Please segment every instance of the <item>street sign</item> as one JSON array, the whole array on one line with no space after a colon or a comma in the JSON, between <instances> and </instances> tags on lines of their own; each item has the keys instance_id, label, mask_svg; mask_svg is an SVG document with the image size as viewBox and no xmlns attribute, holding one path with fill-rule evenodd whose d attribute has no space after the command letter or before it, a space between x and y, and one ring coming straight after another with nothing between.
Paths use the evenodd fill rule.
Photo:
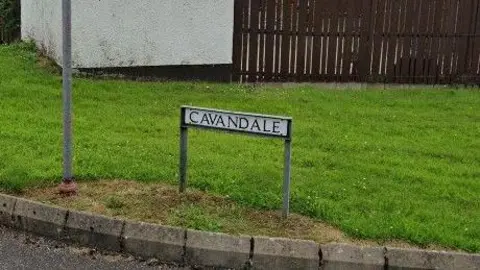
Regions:
<instances>
[{"instance_id":1,"label":"street sign","mask_svg":"<svg viewBox=\"0 0 480 270\"><path fill-rule=\"evenodd\" d=\"M291 151L292 129L292 118L286 117L228 111L215 109L186 106L181 106L180 139L180 167L179 178L180 192L185 192L187 181L187 170L188 164L187 160L188 144L188 128L193 128L210 129L222 131L239 133L250 134L259 136L284 139L285 142L284 147L284 172L283 195L283 215L286 219L289 213L290 188L291 166Z\"/></svg>"},{"instance_id":2,"label":"street sign","mask_svg":"<svg viewBox=\"0 0 480 270\"><path fill-rule=\"evenodd\" d=\"M289 138L289 126L291 122L291 118L266 115L243 113L226 111L192 107L183 107L184 111L183 120L183 125L202 128L218 129L236 132L247 133L276 137L280 137Z\"/></svg>"}]
</instances>

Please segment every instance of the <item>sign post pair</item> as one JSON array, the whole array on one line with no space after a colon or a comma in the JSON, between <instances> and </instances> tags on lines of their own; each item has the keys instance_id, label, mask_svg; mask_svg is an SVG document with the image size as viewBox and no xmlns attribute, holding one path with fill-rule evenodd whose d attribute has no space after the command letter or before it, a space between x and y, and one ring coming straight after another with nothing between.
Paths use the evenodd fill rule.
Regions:
<instances>
[{"instance_id":1,"label":"sign post pair","mask_svg":"<svg viewBox=\"0 0 480 270\"><path fill-rule=\"evenodd\" d=\"M292 119L288 117L284 117L267 115L236 112L204 108L185 106L181 106L181 113L180 140L180 165L179 178L180 192L185 192L187 184L188 152L188 128L198 128L224 131L229 132L241 133L273 138L279 138L284 140L284 172L283 195L283 217L286 218L289 213L291 166Z\"/></svg>"}]
</instances>

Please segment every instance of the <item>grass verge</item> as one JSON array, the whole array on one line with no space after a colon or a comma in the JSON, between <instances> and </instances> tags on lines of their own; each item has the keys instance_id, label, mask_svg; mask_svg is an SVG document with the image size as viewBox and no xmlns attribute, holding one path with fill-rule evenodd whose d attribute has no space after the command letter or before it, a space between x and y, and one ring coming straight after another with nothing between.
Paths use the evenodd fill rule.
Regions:
<instances>
[{"instance_id":1,"label":"grass verge","mask_svg":"<svg viewBox=\"0 0 480 270\"><path fill-rule=\"evenodd\" d=\"M384 245L410 248L414 246L403 241L371 241L351 238L336 228L314 219L296 214L293 214L286 220L281 217L281 211L262 211L242 206L226 196L213 195L197 190L190 190L184 194L179 194L176 186L160 183L140 183L136 181L114 180L101 180L99 181L81 183L78 196L64 197L58 194L56 187L29 189L24 190L22 197L70 209L89 212L108 216L158 224L188 228L197 230L227 233L233 235L258 235L276 237L286 237L298 239L312 240L321 244L333 242L351 243L361 245ZM444 248L437 246L427 246L426 248L438 250Z\"/></svg>"},{"instance_id":2,"label":"grass verge","mask_svg":"<svg viewBox=\"0 0 480 270\"><path fill-rule=\"evenodd\" d=\"M230 84L186 83L157 83L75 79L74 84L75 155L75 176L82 182L101 179L133 179L144 182L175 184L177 179L179 106L188 105L292 116L294 121L292 187L292 210L297 213L328 222L352 237L385 241L400 239L421 246L438 245L476 252L480 251L480 93L475 90L437 88L410 90L382 91L330 90L301 85L291 88L258 87ZM38 67L36 54L28 45L0 46L0 188L12 192L18 192L31 187L48 187L57 183L61 174L61 78ZM243 206L266 210L280 209L281 205L282 165L282 141L193 130L190 134L190 186L209 193L226 196Z\"/></svg>"}]
</instances>

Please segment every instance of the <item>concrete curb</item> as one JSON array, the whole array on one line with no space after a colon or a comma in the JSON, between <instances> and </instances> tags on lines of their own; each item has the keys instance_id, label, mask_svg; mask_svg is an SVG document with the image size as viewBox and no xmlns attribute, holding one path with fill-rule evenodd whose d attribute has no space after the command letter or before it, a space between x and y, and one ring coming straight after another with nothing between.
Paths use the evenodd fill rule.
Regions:
<instances>
[{"instance_id":1,"label":"concrete curb","mask_svg":"<svg viewBox=\"0 0 480 270\"><path fill-rule=\"evenodd\" d=\"M14 207L12 219L14 228L56 239L61 239L64 231L66 218L68 215L68 210L52 206L48 206L31 201L17 199Z\"/></svg>"},{"instance_id":2,"label":"concrete curb","mask_svg":"<svg viewBox=\"0 0 480 270\"><path fill-rule=\"evenodd\" d=\"M15 197L0 194L0 224L7 225L5 226L13 227L13 213L17 198Z\"/></svg>"},{"instance_id":3,"label":"concrete curb","mask_svg":"<svg viewBox=\"0 0 480 270\"><path fill-rule=\"evenodd\" d=\"M216 233L203 232L144 223L134 222L69 210L6 195L0 194L0 224L9 227L43 236L109 251L124 252L148 259L153 257L165 263L185 263L189 265L241 269L247 268L254 269L472 269L480 269L480 254L474 254L379 247L361 247L343 244L329 244L319 246L316 242L278 238L239 236L239 237Z\"/></svg>"},{"instance_id":4,"label":"concrete curb","mask_svg":"<svg viewBox=\"0 0 480 270\"><path fill-rule=\"evenodd\" d=\"M411 249L387 248L386 251L386 256L388 264L388 269L456 269L469 270L480 269L480 255L473 255L460 253L433 251Z\"/></svg>"},{"instance_id":5,"label":"concrete curb","mask_svg":"<svg viewBox=\"0 0 480 270\"><path fill-rule=\"evenodd\" d=\"M64 239L71 242L86 246L97 248L102 250L106 250L118 252L122 251L121 246L121 234L123 230L124 221L117 219L96 215L74 211L69 211L67 217L66 215L65 232Z\"/></svg>"},{"instance_id":6,"label":"concrete curb","mask_svg":"<svg viewBox=\"0 0 480 270\"><path fill-rule=\"evenodd\" d=\"M253 243L253 266L257 269L318 269L320 264L319 245L312 241L294 240L277 238L255 237Z\"/></svg>"},{"instance_id":7,"label":"concrete curb","mask_svg":"<svg viewBox=\"0 0 480 270\"><path fill-rule=\"evenodd\" d=\"M144 223L128 222L125 223L125 227L123 235L123 243L124 251L138 256L149 258L156 258L165 262L183 263L183 259L186 242L185 230L180 228L175 228Z\"/></svg>"},{"instance_id":8,"label":"concrete curb","mask_svg":"<svg viewBox=\"0 0 480 270\"><path fill-rule=\"evenodd\" d=\"M328 270L331 269L376 269L381 270L385 269L385 248L379 247L361 247L343 244L329 244L321 246L322 258L322 269Z\"/></svg>"},{"instance_id":9,"label":"concrete curb","mask_svg":"<svg viewBox=\"0 0 480 270\"><path fill-rule=\"evenodd\" d=\"M251 237L236 237L224 234L195 231L191 230L187 230L186 239L186 263L190 265L198 265L216 267L230 268L239 269L249 265L251 242Z\"/></svg>"}]
</instances>

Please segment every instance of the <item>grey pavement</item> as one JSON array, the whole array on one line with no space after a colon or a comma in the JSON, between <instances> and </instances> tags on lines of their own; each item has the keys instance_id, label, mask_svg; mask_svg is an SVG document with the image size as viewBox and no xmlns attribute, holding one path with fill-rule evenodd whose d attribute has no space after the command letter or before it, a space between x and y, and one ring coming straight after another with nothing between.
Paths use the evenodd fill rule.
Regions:
<instances>
[{"instance_id":1,"label":"grey pavement","mask_svg":"<svg viewBox=\"0 0 480 270\"><path fill-rule=\"evenodd\" d=\"M19 232L0 226L0 269L90 269L113 269L117 270L128 269L150 269L181 270L192 269L189 267L181 267L169 265L162 265L154 260L140 261L130 256L115 254L102 254L93 249L76 247L70 246L66 244Z\"/></svg>"}]
</instances>

